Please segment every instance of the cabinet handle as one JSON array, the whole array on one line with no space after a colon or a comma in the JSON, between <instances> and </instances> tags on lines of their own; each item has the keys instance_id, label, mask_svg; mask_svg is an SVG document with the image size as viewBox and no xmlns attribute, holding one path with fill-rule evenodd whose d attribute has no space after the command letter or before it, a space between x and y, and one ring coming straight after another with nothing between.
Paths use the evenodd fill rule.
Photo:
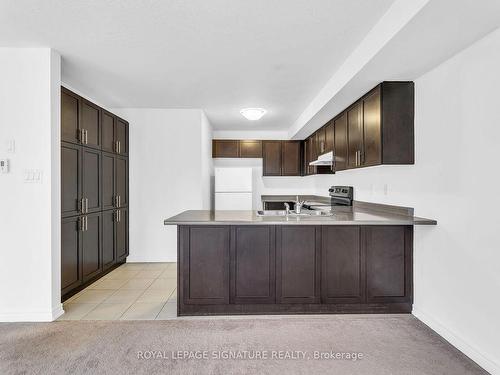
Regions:
<instances>
[{"instance_id":1,"label":"cabinet handle","mask_svg":"<svg viewBox=\"0 0 500 375\"><path fill-rule=\"evenodd\" d=\"M121 210L118 210L117 213L117 222L121 222Z\"/></svg>"},{"instance_id":2,"label":"cabinet handle","mask_svg":"<svg viewBox=\"0 0 500 375\"><path fill-rule=\"evenodd\" d=\"M85 226L84 231L87 231L88 229L88 218L86 215L84 218L84 224Z\"/></svg>"},{"instance_id":3,"label":"cabinet handle","mask_svg":"<svg viewBox=\"0 0 500 375\"><path fill-rule=\"evenodd\" d=\"M121 195L118 195L118 207L121 207Z\"/></svg>"},{"instance_id":4,"label":"cabinet handle","mask_svg":"<svg viewBox=\"0 0 500 375\"><path fill-rule=\"evenodd\" d=\"M80 201L80 213L83 213L81 214L85 213L84 211L85 209L84 198L81 198Z\"/></svg>"},{"instance_id":5,"label":"cabinet handle","mask_svg":"<svg viewBox=\"0 0 500 375\"><path fill-rule=\"evenodd\" d=\"M118 153L121 154L121 141L118 141Z\"/></svg>"},{"instance_id":6,"label":"cabinet handle","mask_svg":"<svg viewBox=\"0 0 500 375\"><path fill-rule=\"evenodd\" d=\"M88 130L85 130L85 143L87 146L88 142Z\"/></svg>"}]
</instances>

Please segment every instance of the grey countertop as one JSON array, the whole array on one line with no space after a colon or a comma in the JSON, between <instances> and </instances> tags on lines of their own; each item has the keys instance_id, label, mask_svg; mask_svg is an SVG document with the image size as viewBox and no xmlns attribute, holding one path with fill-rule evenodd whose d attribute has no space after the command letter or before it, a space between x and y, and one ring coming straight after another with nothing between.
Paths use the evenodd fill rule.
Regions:
<instances>
[{"instance_id":1,"label":"grey countertop","mask_svg":"<svg viewBox=\"0 0 500 375\"><path fill-rule=\"evenodd\" d=\"M350 207L339 207L334 208L334 215L322 217L308 216L293 217L277 216L258 216L256 211L225 211L203 210L188 210L169 218L164 221L164 225L277 225L436 225L437 221L387 211L380 209L367 207L362 205L356 206Z\"/></svg>"}]
</instances>

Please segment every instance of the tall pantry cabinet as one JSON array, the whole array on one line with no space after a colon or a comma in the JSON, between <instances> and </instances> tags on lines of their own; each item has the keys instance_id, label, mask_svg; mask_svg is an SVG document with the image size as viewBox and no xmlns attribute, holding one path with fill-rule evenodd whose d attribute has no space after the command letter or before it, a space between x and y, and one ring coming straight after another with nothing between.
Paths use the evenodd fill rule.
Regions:
<instances>
[{"instance_id":1,"label":"tall pantry cabinet","mask_svg":"<svg viewBox=\"0 0 500 375\"><path fill-rule=\"evenodd\" d=\"M62 299L65 300L126 260L129 253L128 242L128 122L118 117L63 87L61 91L61 209L62 213L61 236L61 277Z\"/></svg>"}]
</instances>

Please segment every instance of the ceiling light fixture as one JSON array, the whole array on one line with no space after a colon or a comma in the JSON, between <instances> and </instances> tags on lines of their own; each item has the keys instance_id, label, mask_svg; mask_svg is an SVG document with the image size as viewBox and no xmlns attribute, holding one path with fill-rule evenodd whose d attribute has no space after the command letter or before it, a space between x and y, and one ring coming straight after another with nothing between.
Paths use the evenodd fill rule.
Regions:
<instances>
[{"instance_id":1,"label":"ceiling light fixture","mask_svg":"<svg viewBox=\"0 0 500 375\"><path fill-rule=\"evenodd\" d=\"M267 111L265 109L261 108L245 108L241 110L240 109L240 113L247 119L251 121L255 121L260 119L261 118L265 115Z\"/></svg>"}]
</instances>

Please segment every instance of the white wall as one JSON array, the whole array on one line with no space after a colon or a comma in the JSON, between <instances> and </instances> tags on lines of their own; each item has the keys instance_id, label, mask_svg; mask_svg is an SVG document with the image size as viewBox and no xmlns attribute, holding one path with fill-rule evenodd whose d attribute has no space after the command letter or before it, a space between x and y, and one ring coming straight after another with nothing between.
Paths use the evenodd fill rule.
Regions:
<instances>
[{"instance_id":1,"label":"white wall","mask_svg":"<svg viewBox=\"0 0 500 375\"><path fill-rule=\"evenodd\" d=\"M0 174L0 321L51 321L63 313L60 301L60 124L60 56L49 48L0 48L0 158L10 158L11 170L9 174ZM24 179L30 170L38 170L41 174L40 180L28 182ZM8 151L11 140L15 142L14 151Z\"/></svg>"},{"instance_id":2,"label":"white wall","mask_svg":"<svg viewBox=\"0 0 500 375\"><path fill-rule=\"evenodd\" d=\"M129 121L130 143L129 157L130 203L130 249L129 262L146 262L177 261L177 239L175 226L163 226L164 219L189 209L198 209L209 208L211 196L210 192L211 158L211 126L201 110L197 109L115 109L111 111Z\"/></svg>"}]
</instances>

